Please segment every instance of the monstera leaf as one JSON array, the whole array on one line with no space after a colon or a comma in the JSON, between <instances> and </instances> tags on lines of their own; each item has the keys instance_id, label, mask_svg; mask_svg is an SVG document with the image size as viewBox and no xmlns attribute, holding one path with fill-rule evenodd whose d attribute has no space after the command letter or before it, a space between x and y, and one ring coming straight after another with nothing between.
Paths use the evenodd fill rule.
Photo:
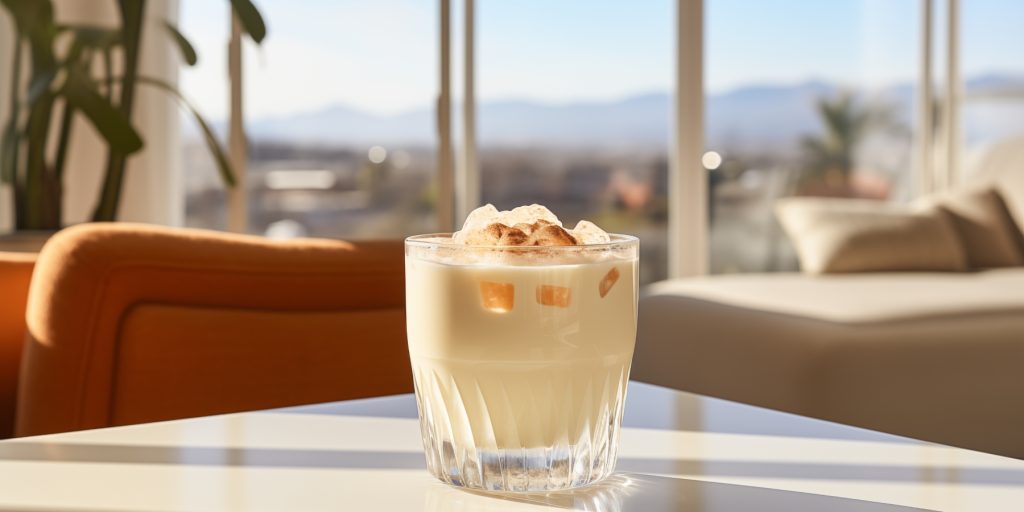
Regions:
<instances>
[{"instance_id":1,"label":"monstera leaf","mask_svg":"<svg viewBox=\"0 0 1024 512\"><path fill-rule=\"evenodd\" d=\"M143 148L143 140L122 112L116 109L101 95L92 82L77 72L71 72L63 91L68 104L81 112L94 126L110 147L129 155Z\"/></svg>"}]
</instances>

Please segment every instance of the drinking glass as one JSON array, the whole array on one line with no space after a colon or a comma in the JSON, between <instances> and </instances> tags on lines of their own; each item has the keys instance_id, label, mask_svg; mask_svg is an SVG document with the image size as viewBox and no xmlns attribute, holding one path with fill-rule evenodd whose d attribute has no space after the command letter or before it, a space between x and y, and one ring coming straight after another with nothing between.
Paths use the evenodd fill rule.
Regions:
<instances>
[{"instance_id":1,"label":"drinking glass","mask_svg":"<svg viewBox=\"0 0 1024 512\"><path fill-rule=\"evenodd\" d=\"M575 246L470 246L453 244L450 234L412 236L406 240L406 294L408 339L422 434L429 472L441 480L456 486L495 491L548 491L582 486L599 480L613 472L636 330L638 239L624 235L611 235L609 243Z\"/></svg>"}]
</instances>

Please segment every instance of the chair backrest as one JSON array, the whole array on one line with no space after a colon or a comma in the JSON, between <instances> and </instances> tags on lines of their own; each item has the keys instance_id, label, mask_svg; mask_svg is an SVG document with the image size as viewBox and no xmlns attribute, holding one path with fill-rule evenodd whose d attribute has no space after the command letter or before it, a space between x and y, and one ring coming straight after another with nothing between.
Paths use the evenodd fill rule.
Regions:
<instances>
[{"instance_id":1,"label":"chair backrest","mask_svg":"<svg viewBox=\"0 0 1024 512\"><path fill-rule=\"evenodd\" d=\"M969 159L966 175L968 179L967 186L976 186L993 185L999 190L1016 222L1017 226L1024 232L1024 138L1019 137L1006 139L984 149Z\"/></svg>"},{"instance_id":2,"label":"chair backrest","mask_svg":"<svg viewBox=\"0 0 1024 512\"><path fill-rule=\"evenodd\" d=\"M119 223L83 225L67 229L55 235L41 251L31 287L27 312L28 333L19 392L16 434L28 435L399 393L413 391L405 338L403 249L400 241L348 242L310 239L280 242L250 236Z\"/></svg>"},{"instance_id":3,"label":"chair backrest","mask_svg":"<svg viewBox=\"0 0 1024 512\"><path fill-rule=\"evenodd\" d=\"M6 438L13 435L16 397L19 369L26 330L25 311L31 276L36 258L36 254L28 253L0 252L0 438Z\"/></svg>"}]
</instances>

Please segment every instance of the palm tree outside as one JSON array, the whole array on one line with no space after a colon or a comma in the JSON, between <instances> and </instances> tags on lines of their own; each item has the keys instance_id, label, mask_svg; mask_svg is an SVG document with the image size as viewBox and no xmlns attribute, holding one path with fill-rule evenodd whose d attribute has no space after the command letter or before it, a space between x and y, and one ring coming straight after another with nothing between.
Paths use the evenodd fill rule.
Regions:
<instances>
[{"instance_id":1,"label":"palm tree outside","mask_svg":"<svg viewBox=\"0 0 1024 512\"><path fill-rule=\"evenodd\" d=\"M856 158L859 147L873 130L892 130L898 127L891 108L879 103L869 103L846 91L831 98L820 98L815 106L823 125L822 134L804 136L800 142L804 163L800 175L798 190L806 195L857 196L857 190L851 178L856 170Z\"/></svg>"}]
</instances>

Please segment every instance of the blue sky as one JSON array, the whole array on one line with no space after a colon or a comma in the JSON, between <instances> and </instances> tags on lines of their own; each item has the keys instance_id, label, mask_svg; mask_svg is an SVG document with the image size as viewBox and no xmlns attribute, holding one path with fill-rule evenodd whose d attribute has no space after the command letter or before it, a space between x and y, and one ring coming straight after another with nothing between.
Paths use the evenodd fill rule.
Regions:
<instances>
[{"instance_id":1,"label":"blue sky","mask_svg":"<svg viewBox=\"0 0 1024 512\"><path fill-rule=\"evenodd\" d=\"M437 90L437 0L255 0L268 21L269 37L262 48L246 48L247 106L252 117L280 115L342 104L381 114L431 105ZM478 97L482 100L523 99L551 102L613 99L634 94L670 90L673 71L674 0L477 0ZM706 0L706 86L711 94L751 84L788 84L817 78L866 88L913 81L917 73L919 0ZM1024 2L1012 0L971 0L962 2L963 70L967 76L990 72L1024 73ZM226 2L182 0L181 29L195 41L201 56L199 68L182 73L185 90L214 118L225 112L224 45L227 33ZM455 51L459 46L460 1L454 0ZM460 56L456 50L454 69L458 69Z\"/></svg>"}]
</instances>

